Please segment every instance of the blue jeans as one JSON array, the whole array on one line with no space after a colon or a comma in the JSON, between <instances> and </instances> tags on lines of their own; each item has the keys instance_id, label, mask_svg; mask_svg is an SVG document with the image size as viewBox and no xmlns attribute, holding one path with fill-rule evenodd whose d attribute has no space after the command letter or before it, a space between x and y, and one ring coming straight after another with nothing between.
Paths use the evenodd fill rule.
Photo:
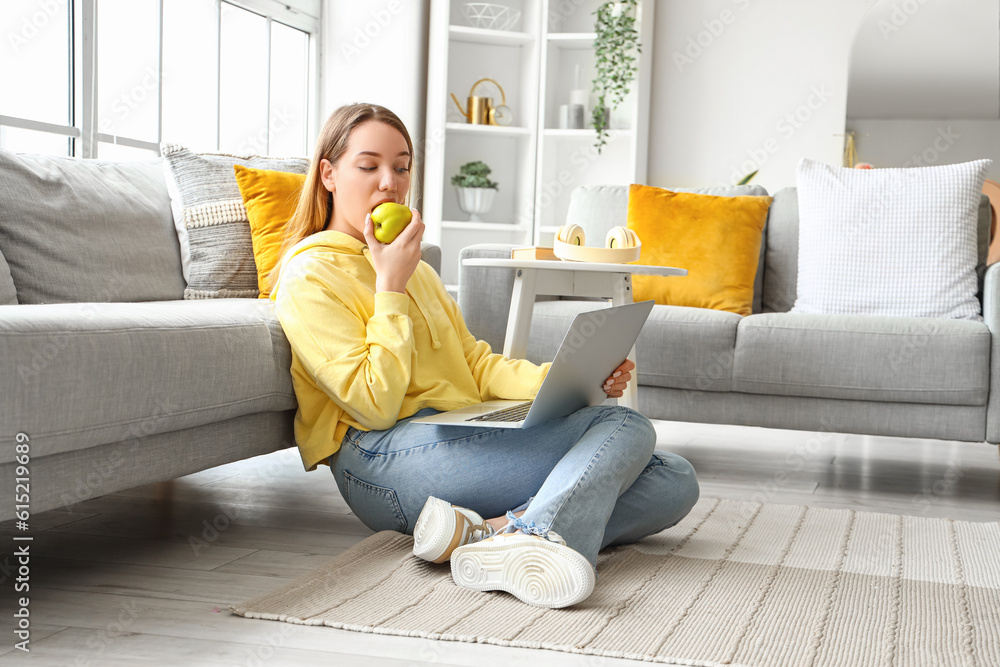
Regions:
<instances>
[{"instance_id":1,"label":"blue jeans","mask_svg":"<svg viewBox=\"0 0 1000 667\"><path fill-rule=\"evenodd\" d=\"M595 406L529 429L502 429L412 423L413 419L438 412L428 408L384 431L348 430L340 449L330 460L331 468L344 499L362 522L374 531L389 530L410 534L428 496L434 496L491 518L524 509L523 521L557 533L595 566L600 548L634 542L676 524L692 509L700 494L693 467L682 457L654 450L656 433L648 419L632 409L613 406Z\"/></svg>"}]
</instances>

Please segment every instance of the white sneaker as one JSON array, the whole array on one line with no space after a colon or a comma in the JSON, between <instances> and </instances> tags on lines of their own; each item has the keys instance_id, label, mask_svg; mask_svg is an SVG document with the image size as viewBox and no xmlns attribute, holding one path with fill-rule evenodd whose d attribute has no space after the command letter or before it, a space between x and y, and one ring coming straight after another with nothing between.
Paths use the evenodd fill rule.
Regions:
<instances>
[{"instance_id":1,"label":"white sneaker","mask_svg":"<svg viewBox=\"0 0 1000 667\"><path fill-rule=\"evenodd\" d=\"M451 568L454 583L464 588L480 591L501 590L513 594L522 601L533 606L552 608L567 607L582 601L592 593L596 579L594 569L584 556L568 546L558 534L550 531L546 537L521 533L498 533L484 540L458 548L452 553Z\"/></svg>"},{"instance_id":2,"label":"white sneaker","mask_svg":"<svg viewBox=\"0 0 1000 667\"><path fill-rule=\"evenodd\" d=\"M433 497L428 497L415 525L413 535L414 539L413 552L415 556L436 563L447 561L457 547L486 538L494 532L492 527L477 513L468 509L452 505L443 500Z\"/></svg>"}]
</instances>

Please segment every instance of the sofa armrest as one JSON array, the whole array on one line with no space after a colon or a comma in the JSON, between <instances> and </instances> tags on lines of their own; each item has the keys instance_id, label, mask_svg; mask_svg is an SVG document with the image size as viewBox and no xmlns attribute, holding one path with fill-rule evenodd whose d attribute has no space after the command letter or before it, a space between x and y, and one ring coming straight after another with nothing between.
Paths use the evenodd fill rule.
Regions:
<instances>
[{"instance_id":1,"label":"sofa armrest","mask_svg":"<svg viewBox=\"0 0 1000 667\"><path fill-rule=\"evenodd\" d=\"M987 406L986 433L986 442L1000 443L1000 262L989 267L985 273L982 304L984 320L992 335L990 368L990 388Z\"/></svg>"},{"instance_id":2,"label":"sofa armrest","mask_svg":"<svg viewBox=\"0 0 1000 667\"><path fill-rule=\"evenodd\" d=\"M442 255L440 247L430 243L424 242L421 245L422 261L428 263L440 276L441 264L441 259Z\"/></svg>"},{"instance_id":3,"label":"sofa armrest","mask_svg":"<svg viewBox=\"0 0 1000 667\"><path fill-rule=\"evenodd\" d=\"M991 265L987 268L984 279L982 298L983 317L987 326L994 335L1000 334L1000 263Z\"/></svg>"},{"instance_id":4,"label":"sofa armrest","mask_svg":"<svg viewBox=\"0 0 1000 667\"><path fill-rule=\"evenodd\" d=\"M459 272L459 304L470 332L478 339L486 341L496 353L502 351L504 342L515 275L514 269L473 266L464 266L463 259L474 258L509 259L513 248L518 246L506 244L475 244L461 250Z\"/></svg>"}]
</instances>

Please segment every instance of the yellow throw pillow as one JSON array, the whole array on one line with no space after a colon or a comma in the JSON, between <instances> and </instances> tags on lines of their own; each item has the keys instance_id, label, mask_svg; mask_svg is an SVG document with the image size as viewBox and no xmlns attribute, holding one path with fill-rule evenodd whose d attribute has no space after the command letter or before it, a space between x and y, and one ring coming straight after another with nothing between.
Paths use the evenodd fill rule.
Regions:
<instances>
[{"instance_id":1,"label":"yellow throw pillow","mask_svg":"<svg viewBox=\"0 0 1000 667\"><path fill-rule=\"evenodd\" d=\"M654 299L656 303L723 310L743 315L751 314L762 233L772 198L763 196L728 197L674 192L655 187L633 184L629 191L627 226L637 233L642 243L639 263L688 269L686 277L633 276L633 298L637 301Z\"/></svg>"},{"instance_id":2,"label":"yellow throw pillow","mask_svg":"<svg viewBox=\"0 0 1000 667\"><path fill-rule=\"evenodd\" d=\"M250 168L234 164L235 175L247 212L247 216L251 229L252 247L258 275L259 298L268 299L270 291L267 278L277 262L285 226L294 213L305 178L304 174Z\"/></svg>"}]
</instances>

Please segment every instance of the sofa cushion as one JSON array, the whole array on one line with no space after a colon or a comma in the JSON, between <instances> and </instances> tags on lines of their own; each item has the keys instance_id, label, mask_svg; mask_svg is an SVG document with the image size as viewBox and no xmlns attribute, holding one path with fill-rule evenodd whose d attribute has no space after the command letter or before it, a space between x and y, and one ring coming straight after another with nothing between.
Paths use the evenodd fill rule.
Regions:
<instances>
[{"instance_id":1,"label":"sofa cushion","mask_svg":"<svg viewBox=\"0 0 1000 667\"><path fill-rule=\"evenodd\" d=\"M628 227L642 239L640 264L685 268L688 272L684 279L637 275L633 276L633 295L636 300L654 299L657 304L710 308L748 316L752 312L754 285L760 254L762 234L771 197L726 197L676 192L644 185L631 185L628 208Z\"/></svg>"},{"instance_id":2,"label":"sofa cushion","mask_svg":"<svg viewBox=\"0 0 1000 667\"><path fill-rule=\"evenodd\" d=\"M184 288L177 237L174 233L170 205L160 160L117 162L37 155L16 154L0 149L0 250L6 258L20 304L102 301L155 301L181 298Z\"/></svg>"},{"instance_id":3,"label":"sofa cushion","mask_svg":"<svg viewBox=\"0 0 1000 667\"><path fill-rule=\"evenodd\" d=\"M0 305L6 305L17 304L16 290L14 285L9 266L1 251L0 253Z\"/></svg>"},{"instance_id":4,"label":"sofa cushion","mask_svg":"<svg viewBox=\"0 0 1000 667\"><path fill-rule=\"evenodd\" d=\"M986 159L956 164L914 168L858 169L835 167L814 160L802 159L797 168L799 207L799 260L796 301L792 313L981 319L976 270L978 212L985 175L993 161Z\"/></svg>"},{"instance_id":5,"label":"sofa cushion","mask_svg":"<svg viewBox=\"0 0 1000 667\"><path fill-rule=\"evenodd\" d=\"M743 318L730 312L688 307L655 305L636 343L638 377L641 384L675 388L709 391L730 391L734 348L738 322ZM526 358L536 363L551 361L576 314L606 306L602 303L560 300L535 303Z\"/></svg>"},{"instance_id":6,"label":"sofa cushion","mask_svg":"<svg viewBox=\"0 0 1000 667\"><path fill-rule=\"evenodd\" d=\"M289 172L248 168L241 165L234 165L234 172L246 210L251 232L253 250L261 299L270 297L270 274L279 260L285 228L296 210L306 175Z\"/></svg>"},{"instance_id":7,"label":"sofa cushion","mask_svg":"<svg viewBox=\"0 0 1000 667\"><path fill-rule=\"evenodd\" d=\"M733 377L733 389L739 392L820 398L974 406L985 405L989 389L990 332L984 323L966 320L783 313L770 313L746 317L739 323Z\"/></svg>"},{"instance_id":8,"label":"sofa cushion","mask_svg":"<svg viewBox=\"0 0 1000 667\"><path fill-rule=\"evenodd\" d=\"M572 192L565 222L580 225L591 245L598 245L602 244L609 230L614 226L625 225L628 215L629 185L594 185L577 187ZM757 185L743 185L741 186L720 186L700 188L668 188L673 192L729 197L744 196L768 196L768 192L762 187ZM766 227L761 239L760 254L757 265L757 272L754 283L753 312L760 312L763 285Z\"/></svg>"},{"instance_id":9,"label":"sofa cushion","mask_svg":"<svg viewBox=\"0 0 1000 667\"><path fill-rule=\"evenodd\" d=\"M291 351L269 301L231 299L195 302L179 300L150 303L115 304L97 303L0 306L0 358L13 361L11 371L0 376L0 425L0 451L8 452L16 430L26 432L32 437L32 454L42 456L206 424L262 411L288 410L296 406L290 375Z\"/></svg>"},{"instance_id":10,"label":"sofa cushion","mask_svg":"<svg viewBox=\"0 0 1000 667\"><path fill-rule=\"evenodd\" d=\"M788 312L796 301L799 242L798 223L799 217L797 188L785 188L775 192L765 228L763 274L762 287L762 308L759 312ZM989 199L984 193L980 198L978 213L977 244L977 254L978 260L976 268L980 296L989 248L992 211Z\"/></svg>"},{"instance_id":11,"label":"sofa cushion","mask_svg":"<svg viewBox=\"0 0 1000 667\"><path fill-rule=\"evenodd\" d=\"M765 253L762 298L762 312L788 312L794 304L796 297L798 262L798 197L796 188L784 188L774 193L764 234Z\"/></svg>"},{"instance_id":12,"label":"sofa cushion","mask_svg":"<svg viewBox=\"0 0 1000 667\"><path fill-rule=\"evenodd\" d=\"M241 297L256 298L259 293L249 222L233 169L236 164L261 169L305 173L310 161L305 158L278 158L207 153L199 154L177 144L164 143L161 147L177 233L181 248L183 271L188 284L183 295L185 299Z\"/></svg>"}]
</instances>

